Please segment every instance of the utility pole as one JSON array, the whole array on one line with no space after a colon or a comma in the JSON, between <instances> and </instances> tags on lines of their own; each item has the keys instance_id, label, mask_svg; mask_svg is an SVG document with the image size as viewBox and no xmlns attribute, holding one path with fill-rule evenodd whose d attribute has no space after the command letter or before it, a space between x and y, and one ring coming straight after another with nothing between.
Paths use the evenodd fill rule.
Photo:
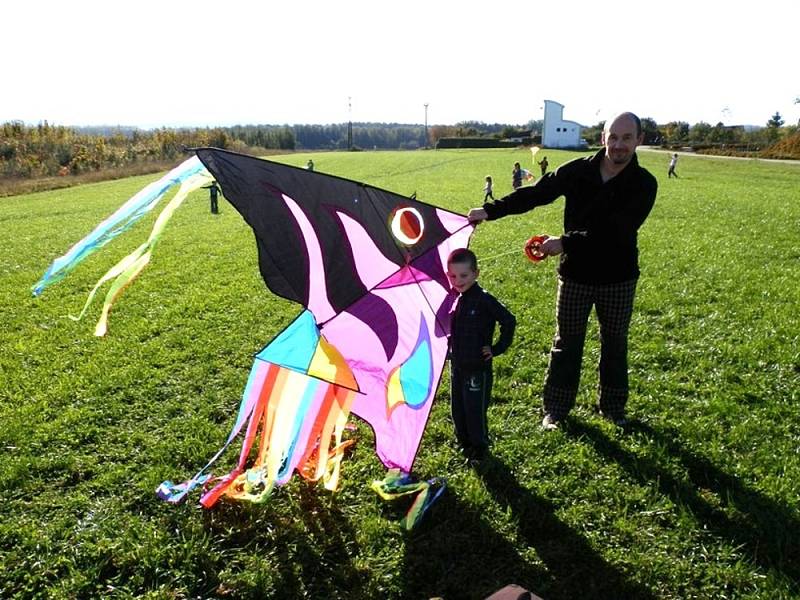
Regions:
<instances>
[{"instance_id":1,"label":"utility pole","mask_svg":"<svg viewBox=\"0 0 800 600\"><path fill-rule=\"evenodd\" d=\"M348 120L347 141L347 149L352 151L353 145L352 126L351 101L351 97L348 96L348 116L349 122Z\"/></svg>"},{"instance_id":2,"label":"utility pole","mask_svg":"<svg viewBox=\"0 0 800 600\"><path fill-rule=\"evenodd\" d=\"M428 112L428 108L429 104L425 103L424 105L425 113L424 125L425 143L424 148L428 148Z\"/></svg>"}]
</instances>

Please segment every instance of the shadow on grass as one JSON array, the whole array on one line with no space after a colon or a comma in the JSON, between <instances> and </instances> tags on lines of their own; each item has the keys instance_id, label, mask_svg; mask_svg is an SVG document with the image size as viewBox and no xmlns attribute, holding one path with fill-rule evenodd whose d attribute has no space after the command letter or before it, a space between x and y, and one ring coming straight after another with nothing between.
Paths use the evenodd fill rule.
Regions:
<instances>
[{"instance_id":1,"label":"shadow on grass","mask_svg":"<svg viewBox=\"0 0 800 600\"><path fill-rule=\"evenodd\" d=\"M538 587L528 588L548 600L587 598L606 598L651 599L655 598L651 591L639 583L630 581L621 570L605 561L590 545L584 537L562 521L555 514L555 505L520 485L508 466L496 459L490 459L478 472L489 491L501 507L510 510L518 521L519 533L524 544L534 549L547 568L548 578Z\"/></svg>"},{"instance_id":2,"label":"shadow on grass","mask_svg":"<svg viewBox=\"0 0 800 600\"><path fill-rule=\"evenodd\" d=\"M298 598L305 597L326 598L359 597L368 576L357 568L353 561L357 548L356 536L349 521L329 495L323 495L313 485L301 486L297 493L298 503L289 514L278 515L264 509L264 505L228 506L224 514L218 514L213 524L208 524L208 529L219 538L215 545L216 549L250 557L250 562L238 560L239 572L227 576L222 583L217 572L212 589L202 590L208 594L239 598Z\"/></svg>"},{"instance_id":3,"label":"shadow on grass","mask_svg":"<svg viewBox=\"0 0 800 600\"><path fill-rule=\"evenodd\" d=\"M448 490L439 499L424 522L407 535L402 576L403 582L402 598L483 599L509 583L516 583L532 590L549 576L546 570L525 559L520 553L522 549L514 545L500 532L496 531L484 515L460 500L455 494Z\"/></svg>"},{"instance_id":4,"label":"shadow on grass","mask_svg":"<svg viewBox=\"0 0 800 600\"><path fill-rule=\"evenodd\" d=\"M800 578L800 523L789 508L742 483L738 478L722 471L706 458L684 447L677 432L670 429L656 430L645 424L636 422L629 424L629 434L639 433L665 448L671 456L678 459L686 470L688 481L680 480L661 467L651 458L634 455L598 428L589 424L575 421L571 425L570 434L583 436L593 444L597 451L613 460L643 485L657 485L660 492L677 503L687 507L699 522L715 534L743 548L754 563L763 568L773 569L787 578L796 592ZM730 516L719 506L702 495L702 491L710 491L719 498L719 504L731 507Z\"/></svg>"}]
</instances>

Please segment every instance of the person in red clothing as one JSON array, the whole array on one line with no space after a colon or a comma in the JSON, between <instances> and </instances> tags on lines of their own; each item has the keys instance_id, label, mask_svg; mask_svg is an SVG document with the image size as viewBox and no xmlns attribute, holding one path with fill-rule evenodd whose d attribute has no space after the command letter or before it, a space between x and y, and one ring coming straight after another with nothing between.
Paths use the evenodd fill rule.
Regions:
<instances>
[{"instance_id":1,"label":"person in red clothing","mask_svg":"<svg viewBox=\"0 0 800 600\"><path fill-rule=\"evenodd\" d=\"M542 176L535 185L523 187L496 201L471 210L467 216L473 222L496 219L513 214L520 214L564 196L564 233L560 236L548 236L539 248L544 255L559 256L559 284L557 298L557 324L543 391L543 428L554 429L564 420L574 405L578 390L585 337L590 313L595 308L600 328L601 353L599 364L600 389L598 403L601 414L619 426L625 426L629 384L627 354L628 333L639 274L637 234L653 207L657 191L657 180L637 162L636 148L643 140L641 122L635 114L626 112L607 122L603 134L603 149L591 157L575 159Z\"/></svg>"}]
</instances>

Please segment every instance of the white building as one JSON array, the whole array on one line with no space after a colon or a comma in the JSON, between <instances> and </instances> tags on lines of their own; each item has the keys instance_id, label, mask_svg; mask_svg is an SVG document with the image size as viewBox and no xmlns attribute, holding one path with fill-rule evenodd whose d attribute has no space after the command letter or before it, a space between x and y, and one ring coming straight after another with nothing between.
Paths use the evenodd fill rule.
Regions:
<instances>
[{"instance_id":1,"label":"white building","mask_svg":"<svg viewBox=\"0 0 800 600\"><path fill-rule=\"evenodd\" d=\"M577 148L582 145L581 138L582 126L576 122L572 121L567 121L563 119L563 112L564 106L557 102L550 100L544 100L544 121L542 137L542 146L553 148Z\"/></svg>"}]
</instances>

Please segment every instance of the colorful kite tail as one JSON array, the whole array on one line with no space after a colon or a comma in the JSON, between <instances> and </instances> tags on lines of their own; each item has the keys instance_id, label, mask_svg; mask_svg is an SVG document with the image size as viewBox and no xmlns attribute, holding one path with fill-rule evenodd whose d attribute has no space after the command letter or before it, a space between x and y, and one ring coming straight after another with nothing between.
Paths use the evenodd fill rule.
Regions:
<instances>
[{"instance_id":1,"label":"colorful kite tail","mask_svg":"<svg viewBox=\"0 0 800 600\"><path fill-rule=\"evenodd\" d=\"M188 481L177 485L169 481L163 482L156 491L160 498L173 503L181 501L195 487L202 485L206 490L199 503L210 509L223 495L232 499L265 502L275 486L285 484L295 469L310 481L322 480L327 489L334 490L338 487L341 461L345 451L354 441L341 441L355 392L256 358L240 406L239 415L226 443L204 468ZM247 424L238 462L235 468L225 476L215 478L206 472ZM257 455L248 467L248 460L255 449Z\"/></svg>"}]
</instances>

